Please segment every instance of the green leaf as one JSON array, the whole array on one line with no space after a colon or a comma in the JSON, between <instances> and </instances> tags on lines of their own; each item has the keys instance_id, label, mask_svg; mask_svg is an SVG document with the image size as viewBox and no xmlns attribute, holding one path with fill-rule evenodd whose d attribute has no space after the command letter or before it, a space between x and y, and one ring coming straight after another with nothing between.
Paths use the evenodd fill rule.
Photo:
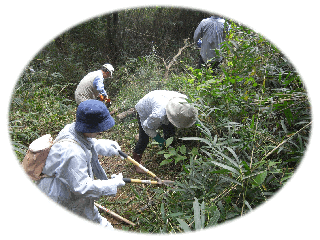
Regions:
<instances>
[{"instance_id":1,"label":"green leaf","mask_svg":"<svg viewBox=\"0 0 320 240\"><path fill-rule=\"evenodd\" d=\"M197 137L184 137L179 139L183 140L187 140L200 141L205 143L209 146L210 146L212 145L210 141L206 139Z\"/></svg>"},{"instance_id":2,"label":"green leaf","mask_svg":"<svg viewBox=\"0 0 320 240\"><path fill-rule=\"evenodd\" d=\"M236 167L238 168L239 166L236 162L226 155L221 152L217 152L219 155L226 159Z\"/></svg>"},{"instance_id":3,"label":"green leaf","mask_svg":"<svg viewBox=\"0 0 320 240\"><path fill-rule=\"evenodd\" d=\"M198 154L198 149L197 148L193 148L191 151L192 154L194 155L198 155L199 153Z\"/></svg>"},{"instance_id":4,"label":"green leaf","mask_svg":"<svg viewBox=\"0 0 320 240\"><path fill-rule=\"evenodd\" d=\"M172 137L171 137L167 139L166 142L166 146L168 146L172 143L174 138Z\"/></svg>"},{"instance_id":5,"label":"green leaf","mask_svg":"<svg viewBox=\"0 0 320 240\"><path fill-rule=\"evenodd\" d=\"M220 213L219 210L215 210L217 211L214 211L214 215L211 219L210 217L210 220L207 226L212 226L216 225L220 217Z\"/></svg>"},{"instance_id":6,"label":"green leaf","mask_svg":"<svg viewBox=\"0 0 320 240\"><path fill-rule=\"evenodd\" d=\"M214 147L215 146L217 142L217 135L215 135L213 142Z\"/></svg>"},{"instance_id":7,"label":"green leaf","mask_svg":"<svg viewBox=\"0 0 320 240\"><path fill-rule=\"evenodd\" d=\"M131 189L134 193L136 195L137 199L141 199L141 194L140 194L136 191L134 187L133 188L131 184Z\"/></svg>"},{"instance_id":8,"label":"green leaf","mask_svg":"<svg viewBox=\"0 0 320 240\"><path fill-rule=\"evenodd\" d=\"M250 128L253 129L254 129L254 122L255 114L254 116L253 114L251 123Z\"/></svg>"},{"instance_id":9,"label":"green leaf","mask_svg":"<svg viewBox=\"0 0 320 240\"><path fill-rule=\"evenodd\" d=\"M249 203L245 200L244 202L247 207L248 207L251 212L252 210L252 209Z\"/></svg>"},{"instance_id":10,"label":"green leaf","mask_svg":"<svg viewBox=\"0 0 320 240\"><path fill-rule=\"evenodd\" d=\"M204 228L205 220L205 204L204 200L201 204L201 209L200 207L201 211L201 228L203 229Z\"/></svg>"},{"instance_id":11,"label":"green leaf","mask_svg":"<svg viewBox=\"0 0 320 240\"><path fill-rule=\"evenodd\" d=\"M258 175L257 176L254 180L253 178L254 183L251 185L254 187L260 186L264 181L267 175L267 171L265 171L263 172Z\"/></svg>"},{"instance_id":12,"label":"green leaf","mask_svg":"<svg viewBox=\"0 0 320 240\"><path fill-rule=\"evenodd\" d=\"M175 217L185 215L185 213L178 212L176 213L172 213L167 216L169 217Z\"/></svg>"},{"instance_id":13,"label":"green leaf","mask_svg":"<svg viewBox=\"0 0 320 240\"><path fill-rule=\"evenodd\" d=\"M162 154L166 153L166 150L162 150L162 151L157 152L157 154Z\"/></svg>"},{"instance_id":14,"label":"green leaf","mask_svg":"<svg viewBox=\"0 0 320 240\"><path fill-rule=\"evenodd\" d=\"M167 159L176 154L168 153L170 154L164 154L164 157Z\"/></svg>"},{"instance_id":15,"label":"green leaf","mask_svg":"<svg viewBox=\"0 0 320 240\"><path fill-rule=\"evenodd\" d=\"M281 162L275 162L271 161L268 163L268 167L271 167L278 164L279 163Z\"/></svg>"},{"instance_id":16,"label":"green leaf","mask_svg":"<svg viewBox=\"0 0 320 240\"><path fill-rule=\"evenodd\" d=\"M197 198L193 198L196 200L193 203L194 212L194 216L195 228L196 230L200 230L201 228L200 212L200 208L199 203Z\"/></svg>"},{"instance_id":17,"label":"green leaf","mask_svg":"<svg viewBox=\"0 0 320 240\"><path fill-rule=\"evenodd\" d=\"M160 166L168 164L174 160L172 159L165 159L167 160L163 160L160 164Z\"/></svg>"},{"instance_id":18,"label":"green leaf","mask_svg":"<svg viewBox=\"0 0 320 240\"><path fill-rule=\"evenodd\" d=\"M169 154L176 155L177 153L175 149L174 148L170 148L169 150Z\"/></svg>"},{"instance_id":19,"label":"green leaf","mask_svg":"<svg viewBox=\"0 0 320 240\"><path fill-rule=\"evenodd\" d=\"M240 162L242 163L245 169L245 170L250 171L251 171L251 170L248 165L245 161Z\"/></svg>"},{"instance_id":20,"label":"green leaf","mask_svg":"<svg viewBox=\"0 0 320 240\"><path fill-rule=\"evenodd\" d=\"M165 220L165 216L164 207L164 203L161 203L161 205L160 209L163 220Z\"/></svg>"},{"instance_id":21,"label":"green leaf","mask_svg":"<svg viewBox=\"0 0 320 240\"><path fill-rule=\"evenodd\" d=\"M192 231L191 230L188 225L184 220L177 218L178 221L180 225L180 229L181 228L186 232Z\"/></svg>"},{"instance_id":22,"label":"green leaf","mask_svg":"<svg viewBox=\"0 0 320 240\"><path fill-rule=\"evenodd\" d=\"M179 155L178 154L175 158L175 164L180 161L186 159L187 157Z\"/></svg>"},{"instance_id":23,"label":"green leaf","mask_svg":"<svg viewBox=\"0 0 320 240\"><path fill-rule=\"evenodd\" d=\"M187 146L184 145L180 146L180 152L181 154L185 154L186 152L186 147Z\"/></svg>"},{"instance_id":24,"label":"green leaf","mask_svg":"<svg viewBox=\"0 0 320 240\"><path fill-rule=\"evenodd\" d=\"M240 182L233 179L229 177L225 176L222 176L220 177L230 182L232 182L237 184L241 186L243 185L240 183Z\"/></svg>"},{"instance_id":25,"label":"green leaf","mask_svg":"<svg viewBox=\"0 0 320 240\"><path fill-rule=\"evenodd\" d=\"M228 147L226 147L231 153L237 161L238 163L239 161L238 156L236 154L233 150L232 148Z\"/></svg>"},{"instance_id":26,"label":"green leaf","mask_svg":"<svg viewBox=\"0 0 320 240\"><path fill-rule=\"evenodd\" d=\"M287 129L284 123L284 120L280 120L281 125L283 129L286 134L288 133Z\"/></svg>"},{"instance_id":27,"label":"green leaf","mask_svg":"<svg viewBox=\"0 0 320 240\"><path fill-rule=\"evenodd\" d=\"M210 162L218 166L228 170L236 174L236 175L240 175L240 173L235 169L227 165L221 163L215 162L217 161L212 161Z\"/></svg>"}]
</instances>

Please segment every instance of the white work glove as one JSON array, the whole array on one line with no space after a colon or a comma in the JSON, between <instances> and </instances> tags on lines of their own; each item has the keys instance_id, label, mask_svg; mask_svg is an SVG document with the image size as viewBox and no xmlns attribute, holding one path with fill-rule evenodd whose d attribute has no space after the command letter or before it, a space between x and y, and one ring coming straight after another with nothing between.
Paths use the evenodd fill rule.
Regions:
<instances>
[{"instance_id":1,"label":"white work glove","mask_svg":"<svg viewBox=\"0 0 320 240\"><path fill-rule=\"evenodd\" d=\"M108 156L119 155L119 154L118 150L122 150L121 149L118 143L114 141L105 139L99 139L94 141L94 147L96 151L99 155Z\"/></svg>"},{"instance_id":2,"label":"white work glove","mask_svg":"<svg viewBox=\"0 0 320 240\"><path fill-rule=\"evenodd\" d=\"M120 187L125 185L125 181L124 183L122 173L118 173L120 174L115 174L111 175L111 179L113 179L117 185L117 187Z\"/></svg>"}]
</instances>

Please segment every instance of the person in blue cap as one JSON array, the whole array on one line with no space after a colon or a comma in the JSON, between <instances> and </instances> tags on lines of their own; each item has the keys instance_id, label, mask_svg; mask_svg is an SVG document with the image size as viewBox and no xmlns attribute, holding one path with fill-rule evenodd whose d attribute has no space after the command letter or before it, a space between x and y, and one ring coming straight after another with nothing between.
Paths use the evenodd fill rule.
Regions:
<instances>
[{"instance_id":1,"label":"person in blue cap","mask_svg":"<svg viewBox=\"0 0 320 240\"><path fill-rule=\"evenodd\" d=\"M75 122L67 125L61 130L55 140L57 143L52 146L42 172L46 177L42 178L36 185L53 200L80 216L93 221L112 230L113 226L104 218L99 214L98 210L94 205L94 200L98 200L102 196L111 196L117 194L117 188L125 185L123 180L122 173L112 175L110 180L106 175L98 160L98 154L105 156L110 156L119 155L120 148L117 142L111 140L94 138L100 133L106 131L114 126L115 122L104 103L97 100L88 100L80 103L77 109L76 118Z\"/></svg>"}]
</instances>

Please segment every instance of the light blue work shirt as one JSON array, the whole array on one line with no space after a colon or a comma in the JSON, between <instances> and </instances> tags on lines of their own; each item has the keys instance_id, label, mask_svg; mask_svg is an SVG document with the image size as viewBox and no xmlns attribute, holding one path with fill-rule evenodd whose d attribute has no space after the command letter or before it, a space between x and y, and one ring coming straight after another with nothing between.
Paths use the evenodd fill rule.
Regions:
<instances>
[{"instance_id":1,"label":"light blue work shirt","mask_svg":"<svg viewBox=\"0 0 320 240\"><path fill-rule=\"evenodd\" d=\"M225 38L227 30L224 30L224 28L225 20L221 18L211 16L213 17L207 18L202 20L196 29L194 33L194 41L196 44L201 37L202 39L200 54L204 62L208 62L208 60L220 61L222 58L221 56L217 56L215 50L220 50L222 41L225 41Z\"/></svg>"},{"instance_id":2,"label":"light blue work shirt","mask_svg":"<svg viewBox=\"0 0 320 240\"><path fill-rule=\"evenodd\" d=\"M104 218L99 214L98 210L94 205L94 200L98 200L102 196L112 196L116 194L118 183L116 179L108 179L98 160L98 156L94 146L95 139L86 138L82 134L75 131L75 123L64 126L66 127L60 132L55 141L67 138L75 140L78 144L67 141L60 142L53 145L47 158L46 163L42 172L49 176L41 179L37 184L39 188L53 200L75 213L83 217L98 223L111 229L113 229L112 225ZM94 175L98 178L95 181Z\"/></svg>"},{"instance_id":3,"label":"light blue work shirt","mask_svg":"<svg viewBox=\"0 0 320 240\"><path fill-rule=\"evenodd\" d=\"M107 94L104 87L104 79L102 74L100 75L99 75L94 79L93 84L94 88L101 94L105 97L107 96Z\"/></svg>"}]
</instances>

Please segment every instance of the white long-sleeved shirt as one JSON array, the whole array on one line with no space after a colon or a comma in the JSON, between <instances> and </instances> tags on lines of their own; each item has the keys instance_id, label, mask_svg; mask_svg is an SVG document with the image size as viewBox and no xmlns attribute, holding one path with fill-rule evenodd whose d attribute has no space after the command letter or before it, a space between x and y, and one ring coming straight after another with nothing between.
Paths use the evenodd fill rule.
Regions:
<instances>
[{"instance_id":1,"label":"white long-sleeved shirt","mask_svg":"<svg viewBox=\"0 0 320 240\"><path fill-rule=\"evenodd\" d=\"M94 201L105 195L116 195L118 183L117 179L100 180L94 180L95 165L93 163L93 148L95 141L84 137L74 130L75 123L72 124L68 124L59 134L56 139L72 139L78 142L79 144L66 141L57 143L53 145L46 160L46 163L42 172L43 173L51 177L42 178L37 184L40 189L53 200L75 213L88 219L106 226L112 228L111 224L99 214L98 210L94 205Z\"/></svg>"},{"instance_id":2,"label":"white long-sleeved shirt","mask_svg":"<svg viewBox=\"0 0 320 240\"><path fill-rule=\"evenodd\" d=\"M146 134L152 138L156 137L157 133L156 130L163 124L168 125L169 121L166 114L166 106L171 98L178 97L187 98L187 96L183 94L174 91L160 90L156 90L148 93L143 98L139 100L135 107L136 110L139 115L142 127Z\"/></svg>"},{"instance_id":3,"label":"white long-sleeved shirt","mask_svg":"<svg viewBox=\"0 0 320 240\"><path fill-rule=\"evenodd\" d=\"M205 63L206 62L211 59L218 61L222 59L221 57L217 57L216 54L215 50L219 50L223 41L225 41L225 35L224 26L225 20L221 18L215 17L211 17L202 20L196 29L194 33L194 42L198 42L199 39L202 38L202 42L201 47L200 54Z\"/></svg>"}]
</instances>

